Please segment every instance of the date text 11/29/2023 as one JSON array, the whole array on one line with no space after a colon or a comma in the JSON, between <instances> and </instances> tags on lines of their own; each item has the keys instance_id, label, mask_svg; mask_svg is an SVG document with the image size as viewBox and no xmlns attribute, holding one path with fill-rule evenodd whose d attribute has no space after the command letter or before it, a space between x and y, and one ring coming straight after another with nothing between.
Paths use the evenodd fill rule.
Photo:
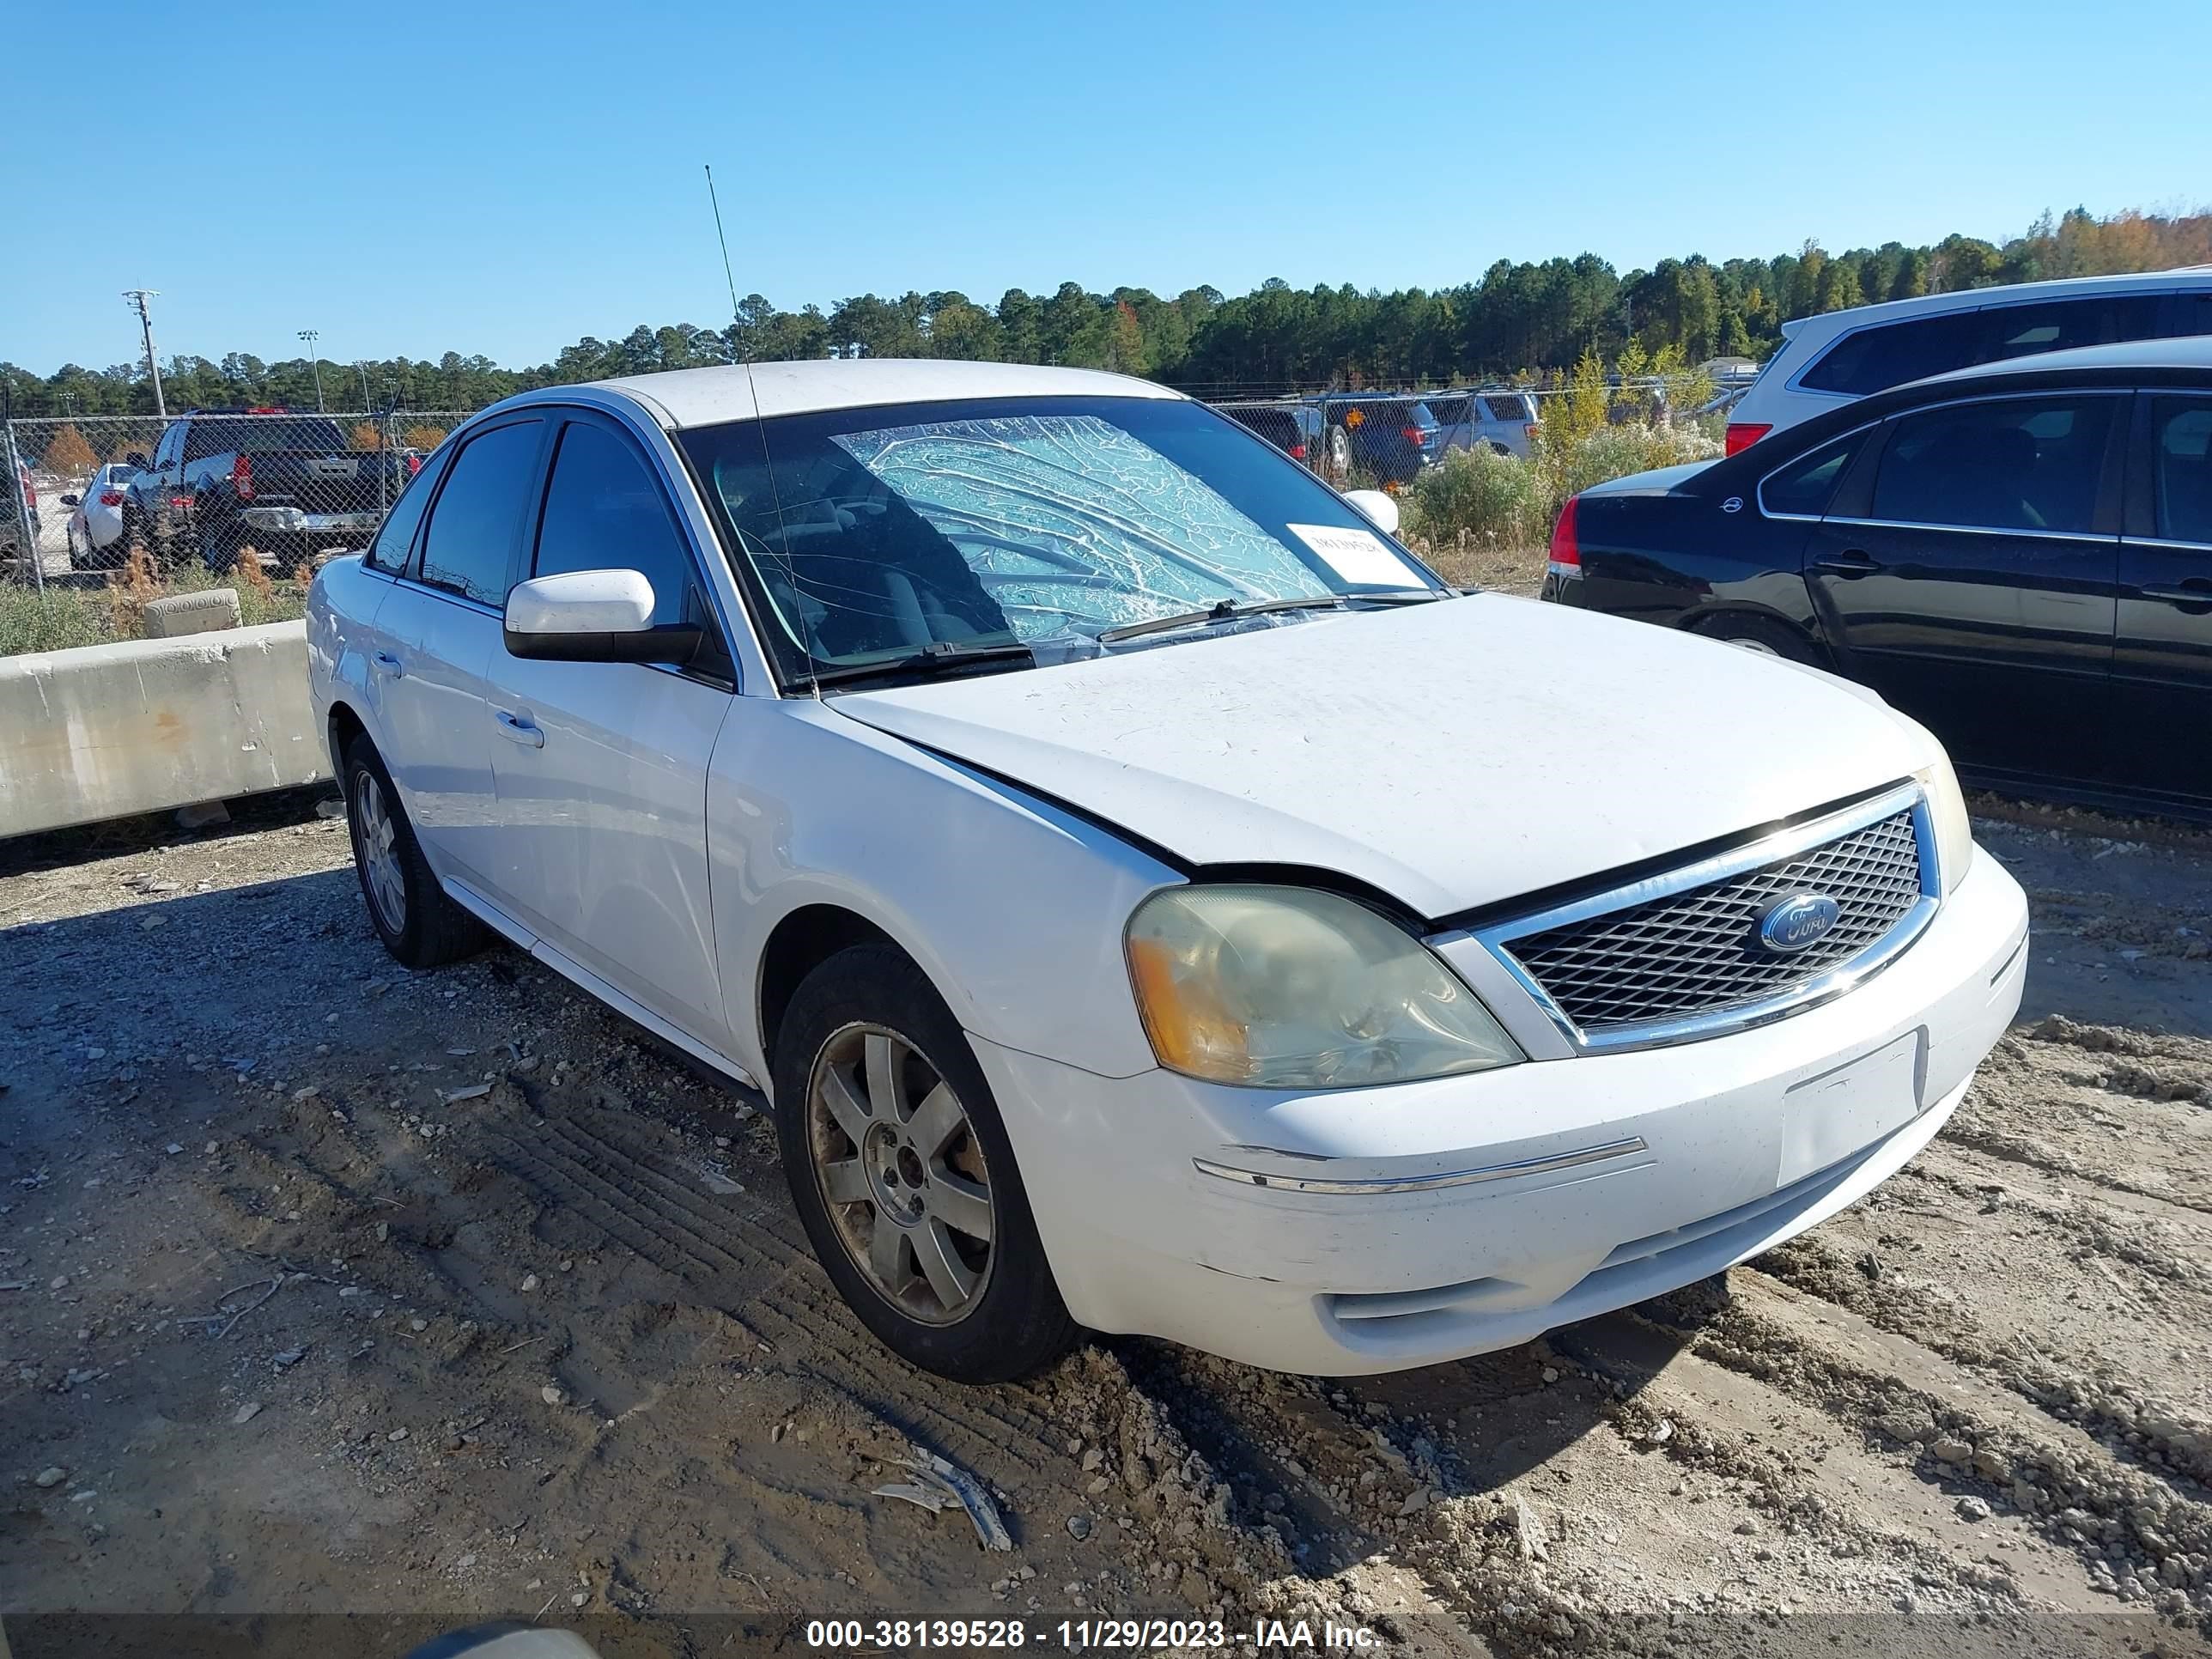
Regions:
<instances>
[{"instance_id":1,"label":"date text 11/29/2023","mask_svg":"<svg viewBox=\"0 0 2212 1659\"><path fill-rule=\"evenodd\" d=\"M1253 1650L1331 1649L1370 1651L1383 1648L1386 1638L1366 1626L1255 1618L1249 1626L1232 1626L1218 1620L1089 1618L1054 1620L1014 1617L986 1619L819 1620L807 1621L804 1638L810 1648L843 1653L888 1653L911 1650L1015 1649L1032 1646L1072 1651L1237 1649Z\"/></svg>"}]
</instances>

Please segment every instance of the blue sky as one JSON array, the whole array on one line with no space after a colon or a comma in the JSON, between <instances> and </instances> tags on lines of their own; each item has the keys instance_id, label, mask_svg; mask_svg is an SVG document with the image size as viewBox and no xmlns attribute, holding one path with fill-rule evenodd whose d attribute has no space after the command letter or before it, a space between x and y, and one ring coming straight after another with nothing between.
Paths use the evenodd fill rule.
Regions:
<instances>
[{"instance_id":1,"label":"blue sky","mask_svg":"<svg viewBox=\"0 0 2212 1659\"><path fill-rule=\"evenodd\" d=\"M2212 196L2203 70L2212 59L2212 4L2171 3L1639 4L1211 7L1199 3L763 6L466 0L422 8L211 3L186 8L120 3L19 9L9 26L8 214L0 224L0 356L39 371L129 360L137 342L120 289L154 287L162 352L296 356L295 329L318 327L327 357L480 352L514 366L544 361L580 335L620 336L639 322L723 323L728 308L700 166L714 164L740 289L792 307L867 291L957 289L988 305L1009 285L1246 289L1264 278L1431 287L1477 277L1492 260L1595 252L1625 270L1670 253L1771 255L1815 237L1833 248L1966 231L2001 240L2046 209L2188 208Z\"/></svg>"}]
</instances>

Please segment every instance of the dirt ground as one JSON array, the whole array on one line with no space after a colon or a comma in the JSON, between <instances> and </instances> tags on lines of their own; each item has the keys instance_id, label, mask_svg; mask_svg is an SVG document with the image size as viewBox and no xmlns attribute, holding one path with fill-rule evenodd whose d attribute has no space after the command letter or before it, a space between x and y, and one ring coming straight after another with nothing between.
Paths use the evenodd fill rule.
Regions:
<instances>
[{"instance_id":1,"label":"dirt ground","mask_svg":"<svg viewBox=\"0 0 2212 1659\"><path fill-rule=\"evenodd\" d=\"M806 1252L760 1111L509 950L420 975L390 963L366 923L341 822L293 795L218 831L123 830L0 853L0 976L9 1034L0 1072L0 1607L15 1652L401 1652L409 1634L501 1615L581 1624L611 1656L804 1648L796 1621L830 1615L1218 1615L1249 1635L1255 1617L1365 1624L1402 1652L2202 1654L2212 1643L2212 837L1983 800L1978 834L2030 890L2037 923L2027 1006L1950 1127L1912 1166L1853 1211L1717 1283L1466 1363L1351 1384L1249 1371L1144 1340L1098 1340L1034 1386L966 1390L904 1368L871 1343ZM873 1495L919 1445L988 1482L1017 1547L987 1553L964 1516ZM125 1613L209 1615L193 1631L132 1647ZM279 1614L363 1614L343 1626L286 1625Z\"/></svg>"}]
</instances>

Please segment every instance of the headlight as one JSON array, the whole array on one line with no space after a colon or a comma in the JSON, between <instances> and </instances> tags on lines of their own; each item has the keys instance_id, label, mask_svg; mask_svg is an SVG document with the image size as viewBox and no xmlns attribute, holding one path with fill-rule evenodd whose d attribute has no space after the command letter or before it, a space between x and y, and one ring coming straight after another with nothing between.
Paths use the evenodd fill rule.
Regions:
<instances>
[{"instance_id":1,"label":"headlight","mask_svg":"<svg viewBox=\"0 0 2212 1659\"><path fill-rule=\"evenodd\" d=\"M1937 760L1914 774L1926 792L1936 842L1942 891L1948 896L1966 873L1975 851L1968 814L1953 767L1939 749Z\"/></svg>"},{"instance_id":2,"label":"headlight","mask_svg":"<svg viewBox=\"0 0 2212 1659\"><path fill-rule=\"evenodd\" d=\"M1127 929L1127 957L1137 1003L1157 1057L1169 1069L1216 1082L1264 1087L1340 1087L1382 1084L1486 1069L1524 1058L1469 989L1428 950L1365 907L1335 894L1293 888L1227 884L1188 886L1158 891L1138 908Z\"/></svg>"}]
</instances>

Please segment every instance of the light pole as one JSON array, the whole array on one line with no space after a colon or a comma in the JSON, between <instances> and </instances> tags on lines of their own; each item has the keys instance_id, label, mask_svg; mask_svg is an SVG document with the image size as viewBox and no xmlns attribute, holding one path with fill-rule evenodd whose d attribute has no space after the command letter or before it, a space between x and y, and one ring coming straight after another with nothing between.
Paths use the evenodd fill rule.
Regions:
<instances>
[{"instance_id":1,"label":"light pole","mask_svg":"<svg viewBox=\"0 0 2212 1659\"><path fill-rule=\"evenodd\" d=\"M307 344L313 374L318 413L325 413L325 401L319 377L319 360L315 343L319 339L319 331L311 328L299 331L296 336Z\"/></svg>"},{"instance_id":2,"label":"light pole","mask_svg":"<svg viewBox=\"0 0 2212 1659\"><path fill-rule=\"evenodd\" d=\"M156 417L166 421L166 409L162 385L151 331L149 301L158 295L158 290L135 289L125 291L123 295L137 312L141 319L145 356L156 404Z\"/></svg>"}]
</instances>

